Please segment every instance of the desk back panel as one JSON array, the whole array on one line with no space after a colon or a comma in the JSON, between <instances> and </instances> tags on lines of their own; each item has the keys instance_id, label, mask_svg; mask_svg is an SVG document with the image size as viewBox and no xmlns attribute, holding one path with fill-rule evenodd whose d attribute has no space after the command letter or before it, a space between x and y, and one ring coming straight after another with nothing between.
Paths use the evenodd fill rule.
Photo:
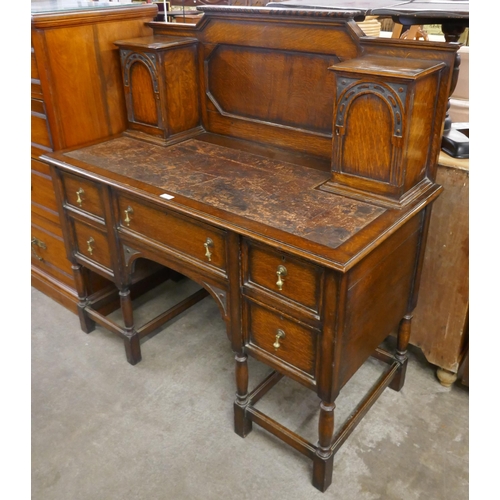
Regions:
<instances>
[{"instance_id":1,"label":"desk back panel","mask_svg":"<svg viewBox=\"0 0 500 500\"><path fill-rule=\"evenodd\" d=\"M308 11L262 8L203 6L204 18L195 26L188 27L162 23L150 23L156 36L188 37L198 41L200 108L203 130L223 136L247 140L300 153L331 162L332 178L325 186L325 190L365 200L375 200L385 206L403 206L431 187L433 181L440 137L430 124L438 129L445 116L451 70L457 48L445 43L409 43L389 40L384 42L363 35L355 21L357 12ZM346 108L344 83L348 80L356 87L370 86L350 99L356 104ZM394 101L378 94L397 93L404 90L402 109L392 110ZM368 142L372 125L378 131L376 145ZM380 124L386 122L387 134L380 134ZM359 123L363 126L367 133L359 133ZM349 142L347 155L342 140ZM437 95L432 90L437 87L441 90Z\"/></svg>"}]
</instances>

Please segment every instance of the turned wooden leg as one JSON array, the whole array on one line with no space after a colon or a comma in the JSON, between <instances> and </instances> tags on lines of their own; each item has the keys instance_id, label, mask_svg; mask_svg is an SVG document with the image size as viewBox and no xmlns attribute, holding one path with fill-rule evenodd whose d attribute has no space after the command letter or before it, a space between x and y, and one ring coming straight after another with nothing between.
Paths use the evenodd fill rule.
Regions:
<instances>
[{"instance_id":1,"label":"turned wooden leg","mask_svg":"<svg viewBox=\"0 0 500 500\"><path fill-rule=\"evenodd\" d=\"M445 387L449 387L453 385L457 379L458 378L458 374L447 370L442 368L438 368L436 372L437 377L442 385Z\"/></svg>"},{"instance_id":2,"label":"turned wooden leg","mask_svg":"<svg viewBox=\"0 0 500 500\"><path fill-rule=\"evenodd\" d=\"M127 360L130 364L135 365L142 359L140 345L140 338L134 327L133 310L131 297L129 289L124 289L119 292L121 308L125 326L124 336L124 343Z\"/></svg>"},{"instance_id":3,"label":"turned wooden leg","mask_svg":"<svg viewBox=\"0 0 500 500\"><path fill-rule=\"evenodd\" d=\"M75 285L78 296L78 300L77 309L80 322L81 328L85 333L90 333L96 328L96 324L88 315L85 310L88 304L88 295L82 266L78 264L73 264L72 267L75 281Z\"/></svg>"},{"instance_id":4,"label":"turned wooden leg","mask_svg":"<svg viewBox=\"0 0 500 500\"><path fill-rule=\"evenodd\" d=\"M323 493L332 482L333 464L333 453L331 449L334 427L334 413L335 405L332 403L321 402L320 407L320 412L318 430L319 438L316 453L313 459L313 477L312 482L315 487Z\"/></svg>"},{"instance_id":5,"label":"turned wooden leg","mask_svg":"<svg viewBox=\"0 0 500 500\"><path fill-rule=\"evenodd\" d=\"M400 364L400 366L394 378L389 386L392 389L396 391L400 391L404 385L408 361L407 350L409 344L411 328L411 323L412 315L406 315L400 322L397 338L397 345L395 357Z\"/></svg>"},{"instance_id":6,"label":"turned wooden leg","mask_svg":"<svg viewBox=\"0 0 500 500\"><path fill-rule=\"evenodd\" d=\"M245 414L245 410L248 403L248 379L249 381L248 371L247 356L243 354L236 354L235 357L236 364L235 365L236 389L236 399L234 403L234 425L235 431L239 436L244 437L250 433L252 429L252 422Z\"/></svg>"}]
</instances>

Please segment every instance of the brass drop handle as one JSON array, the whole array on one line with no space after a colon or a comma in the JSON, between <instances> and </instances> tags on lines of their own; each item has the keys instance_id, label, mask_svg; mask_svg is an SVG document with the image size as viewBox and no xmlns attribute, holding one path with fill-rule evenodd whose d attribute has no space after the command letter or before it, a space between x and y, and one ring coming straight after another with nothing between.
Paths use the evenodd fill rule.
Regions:
<instances>
[{"instance_id":1,"label":"brass drop handle","mask_svg":"<svg viewBox=\"0 0 500 500\"><path fill-rule=\"evenodd\" d=\"M93 252L93 248L92 246L95 242L95 241L91 236L87 242L88 247L87 250L88 251L91 256Z\"/></svg>"},{"instance_id":2,"label":"brass drop handle","mask_svg":"<svg viewBox=\"0 0 500 500\"><path fill-rule=\"evenodd\" d=\"M43 261L43 257L42 257L37 254L35 246L37 246L42 249L47 249L46 244L37 238L36 237L32 237L31 242L31 248L33 256L39 260L39 261Z\"/></svg>"},{"instance_id":3,"label":"brass drop handle","mask_svg":"<svg viewBox=\"0 0 500 500\"><path fill-rule=\"evenodd\" d=\"M77 204L81 207L82 207L84 191L82 188L79 188L76 192L77 199L76 200Z\"/></svg>"},{"instance_id":4,"label":"brass drop handle","mask_svg":"<svg viewBox=\"0 0 500 500\"><path fill-rule=\"evenodd\" d=\"M207 238L205 244L204 242L205 252L205 257L209 260L207 261L211 261L212 252L210 251L210 247L213 247L213 240L209 238Z\"/></svg>"},{"instance_id":5,"label":"brass drop handle","mask_svg":"<svg viewBox=\"0 0 500 500\"><path fill-rule=\"evenodd\" d=\"M281 346L280 343L280 339L284 339L285 337L285 333L283 330L279 329L278 328L276 336L275 341L273 344L274 349L276 350Z\"/></svg>"},{"instance_id":6,"label":"brass drop handle","mask_svg":"<svg viewBox=\"0 0 500 500\"><path fill-rule=\"evenodd\" d=\"M130 217L134 212L132 207L128 206L124 211L125 212L125 216L124 221L126 225L126 226L130 226L131 219Z\"/></svg>"},{"instance_id":7,"label":"brass drop handle","mask_svg":"<svg viewBox=\"0 0 500 500\"><path fill-rule=\"evenodd\" d=\"M287 275L287 270L284 265L279 265L276 273L278 277L276 284L277 285L279 290L281 291L284 283L284 281L283 277Z\"/></svg>"}]
</instances>

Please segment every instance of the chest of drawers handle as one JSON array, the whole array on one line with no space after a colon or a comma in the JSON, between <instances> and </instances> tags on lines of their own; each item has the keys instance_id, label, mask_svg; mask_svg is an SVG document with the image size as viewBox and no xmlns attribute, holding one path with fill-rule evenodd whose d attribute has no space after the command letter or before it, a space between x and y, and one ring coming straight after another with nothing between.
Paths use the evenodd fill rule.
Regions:
<instances>
[{"instance_id":1,"label":"chest of drawers handle","mask_svg":"<svg viewBox=\"0 0 500 500\"><path fill-rule=\"evenodd\" d=\"M77 200L76 198L76 203L81 207L82 207L84 191L82 188L79 188L76 192Z\"/></svg>"},{"instance_id":2,"label":"chest of drawers handle","mask_svg":"<svg viewBox=\"0 0 500 500\"><path fill-rule=\"evenodd\" d=\"M205 252L205 257L207 257L208 261L211 261L212 252L210 252L210 248L213 247L213 241L211 238L207 238L205 244L204 242Z\"/></svg>"},{"instance_id":3,"label":"chest of drawers handle","mask_svg":"<svg viewBox=\"0 0 500 500\"><path fill-rule=\"evenodd\" d=\"M274 349L277 350L278 350L281 345L280 343L280 339L284 339L286 336L284 331L278 328L276 336L275 341L273 344Z\"/></svg>"},{"instance_id":4,"label":"chest of drawers handle","mask_svg":"<svg viewBox=\"0 0 500 500\"><path fill-rule=\"evenodd\" d=\"M95 241L91 236L88 241L87 239L87 244L88 246L87 251L88 251L91 256L94 250L92 246L95 242Z\"/></svg>"},{"instance_id":5,"label":"chest of drawers handle","mask_svg":"<svg viewBox=\"0 0 500 500\"><path fill-rule=\"evenodd\" d=\"M280 292L283 288L284 281L283 277L287 275L287 270L284 265L279 265L276 273L278 277L276 284L277 285Z\"/></svg>"},{"instance_id":6,"label":"chest of drawers handle","mask_svg":"<svg viewBox=\"0 0 500 500\"><path fill-rule=\"evenodd\" d=\"M125 212L125 216L124 221L127 227L131 226L130 225L131 220L130 215L132 215L134 212L133 208L129 206L123 211Z\"/></svg>"},{"instance_id":7,"label":"chest of drawers handle","mask_svg":"<svg viewBox=\"0 0 500 500\"><path fill-rule=\"evenodd\" d=\"M38 247L42 249L46 249L47 248L45 243L37 238L36 237L32 237L31 242L31 249L33 254L39 261L43 261L43 257L39 256L36 251L36 247Z\"/></svg>"}]
</instances>

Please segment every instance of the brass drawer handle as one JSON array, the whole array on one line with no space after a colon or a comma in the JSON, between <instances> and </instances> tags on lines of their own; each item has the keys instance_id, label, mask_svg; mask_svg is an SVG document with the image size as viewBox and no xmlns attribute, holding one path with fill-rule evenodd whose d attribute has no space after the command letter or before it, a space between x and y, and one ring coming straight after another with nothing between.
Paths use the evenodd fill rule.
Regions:
<instances>
[{"instance_id":1,"label":"brass drawer handle","mask_svg":"<svg viewBox=\"0 0 500 500\"><path fill-rule=\"evenodd\" d=\"M273 344L274 349L277 350L281 346L280 343L280 339L284 339L285 337L286 336L284 331L278 328L276 336L275 341Z\"/></svg>"},{"instance_id":2,"label":"brass drawer handle","mask_svg":"<svg viewBox=\"0 0 500 500\"><path fill-rule=\"evenodd\" d=\"M79 188L76 192L77 200L76 198L76 203L81 207L82 207L84 191L82 188Z\"/></svg>"},{"instance_id":3,"label":"brass drawer handle","mask_svg":"<svg viewBox=\"0 0 500 500\"><path fill-rule=\"evenodd\" d=\"M210 247L213 247L213 240L209 238L207 238L205 244L204 242L205 252L205 257L209 260L207 261L211 261L212 252L210 252Z\"/></svg>"},{"instance_id":4,"label":"brass drawer handle","mask_svg":"<svg viewBox=\"0 0 500 500\"><path fill-rule=\"evenodd\" d=\"M91 236L87 242L88 247L87 250L88 251L91 256L94 250L92 246L93 243L94 245L95 241Z\"/></svg>"},{"instance_id":5,"label":"brass drawer handle","mask_svg":"<svg viewBox=\"0 0 500 500\"><path fill-rule=\"evenodd\" d=\"M282 286L283 288L284 281L283 277L287 275L287 270L284 265L279 265L276 273L278 277L276 284L277 285L279 290L282 291Z\"/></svg>"},{"instance_id":6,"label":"brass drawer handle","mask_svg":"<svg viewBox=\"0 0 500 500\"><path fill-rule=\"evenodd\" d=\"M43 257L42 257L37 254L35 246L45 250L47 248L45 243L35 237L32 237L31 242L31 249L33 256L37 258L39 261L43 261Z\"/></svg>"},{"instance_id":7,"label":"brass drawer handle","mask_svg":"<svg viewBox=\"0 0 500 500\"><path fill-rule=\"evenodd\" d=\"M125 216L124 221L127 227L128 226L129 228L131 220L130 215L132 215L134 212L133 208L129 206L123 211L125 212Z\"/></svg>"}]
</instances>

